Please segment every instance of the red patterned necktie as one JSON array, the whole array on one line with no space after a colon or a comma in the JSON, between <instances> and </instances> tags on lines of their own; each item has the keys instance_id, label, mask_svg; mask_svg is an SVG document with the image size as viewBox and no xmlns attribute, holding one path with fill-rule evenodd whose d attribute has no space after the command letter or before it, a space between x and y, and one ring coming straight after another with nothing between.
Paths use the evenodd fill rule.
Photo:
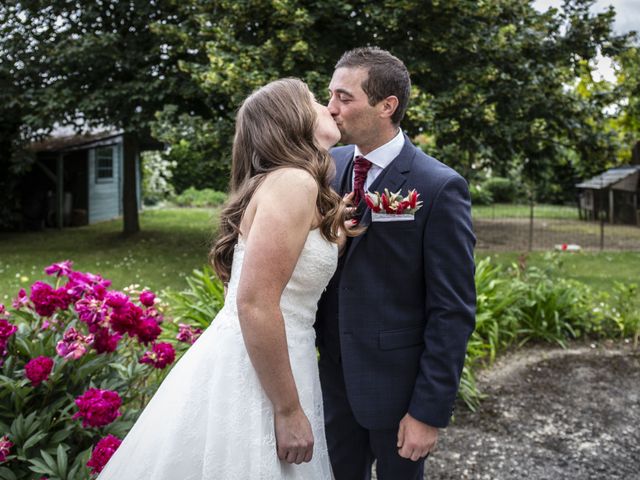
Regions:
<instances>
[{"instance_id":1,"label":"red patterned necktie","mask_svg":"<svg viewBox=\"0 0 640 480\"><path fill-rule=\"evenodd\" d=\"M354 166L354 179L353 186L354 196L353 203L356 207L363 198L364 200L364 187L368 172L372 165L372 163L363 156L359 155L355 157Z\"/></svg>"}]
</instances>

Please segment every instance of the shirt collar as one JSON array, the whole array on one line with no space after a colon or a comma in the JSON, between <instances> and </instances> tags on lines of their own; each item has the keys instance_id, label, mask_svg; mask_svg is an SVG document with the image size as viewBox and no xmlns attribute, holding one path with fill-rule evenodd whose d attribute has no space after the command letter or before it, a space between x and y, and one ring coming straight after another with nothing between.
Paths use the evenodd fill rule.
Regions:
<instances>
[{"instance_id":1,"label":"shirt collar","mask_svg":"<svg viewBox=\"0 0 640 480\"><path fill-rule=\"evenodd\" d=\"M404 145L404 135L401 129L398 129L397 135L387 143L377 148L366 155L366 159L382 169L386 168L400 153ZM354 151L354 157L362 154L356 144Z\"/></svg>"}]
</instances>

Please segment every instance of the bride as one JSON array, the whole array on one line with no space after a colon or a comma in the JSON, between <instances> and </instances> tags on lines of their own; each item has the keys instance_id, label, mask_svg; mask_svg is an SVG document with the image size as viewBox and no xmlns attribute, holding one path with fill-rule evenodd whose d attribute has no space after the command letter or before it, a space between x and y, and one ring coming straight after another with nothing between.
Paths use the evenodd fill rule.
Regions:
<instances>
[{"instance_id":1,"label":"bride","mask_svg":"<svg viewBox=\"0 0 640 480\"><path fill-rule=\"evenodd\" d=\"M225 305L207 330L173 368L98 478L102 480L141 480L282 479L323 480L332 478L326 443L313 325L317 301L336 268L339 240L344 239L345 206L329 185L335 168L327 151L341 136L327 108L317 103L304 83L294 78L271 82L248 97L238 111L233 149L230 199L220 218L220 237L209 255L220 278L228 283Z\"/></svg>"}]
</instances>

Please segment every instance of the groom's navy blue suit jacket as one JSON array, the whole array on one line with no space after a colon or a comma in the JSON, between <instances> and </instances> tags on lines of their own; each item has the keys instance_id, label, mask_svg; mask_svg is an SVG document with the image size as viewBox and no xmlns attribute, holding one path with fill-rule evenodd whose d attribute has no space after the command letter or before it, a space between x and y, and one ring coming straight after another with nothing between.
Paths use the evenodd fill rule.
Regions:
<instances>
[{"instance_id":1,"label":"groom's navy blue suit jacket","mask_svg":"<svg viewBox=\"0 0 640 480\"><path fill-rule=\"evenodd\" d=\"M382 172L368 190L382 192L386 187L392 192L417 189L423 204L412 221L372 222L370 209L365 208L360 224L368 227L365 233L350 240L336 272L319 302L316 326L320 355L329 355L343 370L347 396L356 420L367 429L395 429L407 411L416 419L436 427L446 427L451 416L465 356L467 342L475 326L474 238L470 213L470 198L466 181L453 170L419 150L405 136L405 144L400 154ZM341 194L351 191L354 146L345 146L331 150L336 164L335 190Z\"/></svg>"}]
</instances>

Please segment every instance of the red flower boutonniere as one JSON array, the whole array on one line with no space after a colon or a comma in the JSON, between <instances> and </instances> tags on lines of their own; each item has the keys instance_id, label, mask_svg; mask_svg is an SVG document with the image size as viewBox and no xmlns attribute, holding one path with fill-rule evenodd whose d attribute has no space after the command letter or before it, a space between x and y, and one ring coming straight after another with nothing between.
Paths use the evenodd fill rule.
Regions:
<instances>
[{"instance_id":1,"label":"red flower boutonniere","mask_svg":"<svg viewBox=\"0 0 640 480\"><path fill-rule=\"evenodd\" d=\"M414 189L410 190L406 196L402 197L400 191L392 193L387 189L381 194L377 191L373 193L369 192L365 193L365 200L368 206L372 211L372 221L379 221L414 220L414 214L422 207L423 202L418 200L420 194Z\"/></svg>"}]
</instances>

